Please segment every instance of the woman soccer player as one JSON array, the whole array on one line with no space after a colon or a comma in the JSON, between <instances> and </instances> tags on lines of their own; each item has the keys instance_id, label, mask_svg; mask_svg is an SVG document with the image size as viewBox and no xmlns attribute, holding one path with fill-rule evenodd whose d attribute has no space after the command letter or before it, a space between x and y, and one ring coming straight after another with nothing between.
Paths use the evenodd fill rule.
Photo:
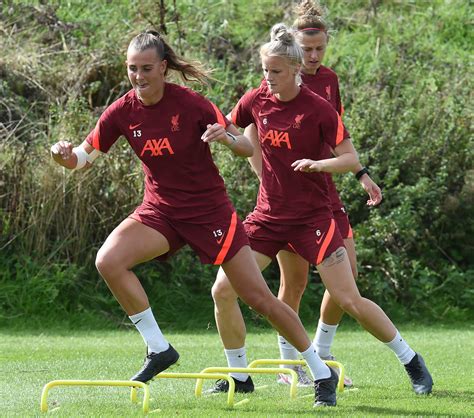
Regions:
<instances>
[{"instance_id":1,"label":"woman soccer player","mask_svg":"<svg viewBox=\"0 0 474 418\"><path fill-rule=\"evenodd\" d=\"M391 348L402 362L412 357L407 369L416 393L430 393L432 384L432 379L421 357L414 352L402 338L388 317L378 305L361 296L357 288L343 241L333 216L325 173L348 172L359 163L354 148L345 134L340 116L327 101L299 84L298 75L303 59L303 52L290 31L281 23L272 28L270 42L260 48L263 71L266 83L244 95L232 112L232 120L236 125L244 128L252 123L256 125L262 153L262 177L256 208L245 220L244 225L259 267L263 270L280 250L289 244L295 252L317 267L324 284L337 305L353 317L367 330ZM241 367L245 365L245 327L234 289L224 270L220 268L213 289L218 329L224 344L229 367ZM336 405L335 390L338 378L334 370L320 370L315 405ZM251 391L250 376L231 374L242 391ZM214 391L225 391L228 387L222 382L218 382ZM330 158L328 146L332 149L337 158Z\"/></svg>"},{"instance_id":2,"label":"woman soccer player","mask_svg":"<svg viewBox=\"0 0 474 418\"><path fill-rule=\"evenodd\" d=\"M52 158L59 164L70 169L78 169L90 165L98 155L107 152L120 136L124 136L142 163L145 174L145 194L142 204L111 233L97 254L96 267L112 292L142 336L147 346L147 353L142 369L130 379L146 382L178 360L179 355L163 335L151 310L146 293L132 270L134 266L167 253L172 253L188 243L200 257L201 262L221 265L239 297L262 315L303 354L315 376L328 369L317 355L296 313L272 294L265 282L250 249L247 236L226 193L225 187L211 156L209 143L217 141L229 147L234 154L248 158L253 152L251 145L223 115L215 105L191 90L166 81L168 69L178 71L184 79L203 80L205 75L196 65L179 58L158 32L148 31L136 36L128 46L126 66L132 89L107 108L92 131L81 145L75 149L69 142L61 141L51 147Z\"/></svg>"},{"instance_id":3,"label":"woman soccer player","mask_svg":"<svg viewBox=\"0 0 474 418\"><path fill-rule=\"evenodd\" d=\"M323 17L322 7L311 0L304 0L294 8L296 18L293 25L297 42L304 52L301 73L301 78L304 85L328 101L342 117L343 109L340 96L338 78L335 72L322 65L329 37L327 24ZM278 297L298 312L301 300L307 285L309 269L309 263L288 247L277 254L277 259L280 269L280 286ZM334 301L326 290L321 304L319 321L313 343L320 357L326 360L334 359L330 351L337 328L344 312ZM358 274L354 239L348 215L337 191L331 175L327 172L327 178L332 211L343 240L350 262L355 280ZM367 170L358 163L353 172L369 195L368 206L378 205L382 199L380 188L372 181ZM256 126L252 124L245 129L245 134L254 145L254 155L248 159L260 179L262 163L261 153ZM279 351L282 359L298 360L298 352L284 337L278 336ZM313 384L301 366L282 366L293 367L297 373L299 386L309 386ZM278 383L291 385L291 377L281 373L278 377ZM345 386L352 386L352 380L346 375L344 380Z\"/></svg>"}]
</instances>

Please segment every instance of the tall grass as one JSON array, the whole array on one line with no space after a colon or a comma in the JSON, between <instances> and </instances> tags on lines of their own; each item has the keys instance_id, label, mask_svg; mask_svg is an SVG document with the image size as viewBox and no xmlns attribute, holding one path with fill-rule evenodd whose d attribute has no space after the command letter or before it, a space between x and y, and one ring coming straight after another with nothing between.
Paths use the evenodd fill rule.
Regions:
<instances>
[{"instance_id":1,"label":"tall grass","mask_svg":"<svg viewBox=\"0 0 474 418\"><path fill-rule=\"evenodd\" d=\"M290 1L193 1L93 3L79 2L45 4L7 1L1 4L0 45L3 52L0 61L0 250L0 315L10 317L44 314L44 302L56 313L91 309L97 312L121 312L94 270L94 254L109 233L140 202L143 188L140 164L124 141L95 163L93 169L79 173L66 172L49 161L48 150L51 144L62 138L79 144L88 133L104 108L129 88L124 69L124 52L131 35L152 25L167 33L174 46L188 57L199 58L214 70L211 86L201 90L226 112L249 87L259 84L258 45L267 38L270 25L281 20L290 21ZM472 316L472 253L474 184L472 126L472 68L469 57L472 43L467 2L428 2L328 1L329 19L334 28L326 60L339 74L346 113L345 120L364 163L368 164L374 179L385 189L382 207L368 211L362 190L350 174L338 180L355 229L361 275L359 282L362 291L400 316L410 317L413 309L431 318L460 320ZM194 256L185 251L166 265L151 264L139 270L153 300L171 299L209 301L208 292L216 269L200 266ZM216 146L214 154L239 214L243 217L254 205L257 182L244 161L231 157L227 151ZM322 288L312 280L309 313L316 311ZM266 274L272 286L276 287L277 271L274 267ZM167 306L170 318L181 318L176 304Z\"/></svg>"}]
</instances>

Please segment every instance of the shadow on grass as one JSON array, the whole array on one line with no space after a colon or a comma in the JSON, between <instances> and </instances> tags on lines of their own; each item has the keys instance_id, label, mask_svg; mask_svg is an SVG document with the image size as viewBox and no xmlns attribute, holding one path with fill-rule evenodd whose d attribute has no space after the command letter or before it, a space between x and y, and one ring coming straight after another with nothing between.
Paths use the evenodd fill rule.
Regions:
<instances>
[{"instance_id":1,"label":"shadow on grass","mask_svg":"<svg viewBox=\"0 0 474 418\"><path fill-rule=\"evenodd\" d=\"M474 402L474 391L468 390L463 390L449 391L443 390L439 391L435 390L433 392L433 396L437 398L447 398L451 399L460 398L464 401L470 399L471 402Z\"/></svg>"},{"instance_id":2,"label":"shadow on grass","mask_svg":"<svg viewBox=\"0 0 474 418\"><path fill-rule=\"evenodd\" d=\"M425 416L434 416L434 410L424 410L408 411L405 409L385 408L381 407L363 406L358 406L353 409L364 416L418 416L416 417ZM467 415L460 413L450 413L449 416L452 417L464 417Z\"/></svg>"},{"instance_id":3,"label":"shadow on grass","mask_svg":"<svg viewBox=\"0 0 474 418\"><path fill-rule=\"evenodd\" d=\"M81 335L82 333L99 332L112 332L116 331L121 332L137 332L126 316L118 317L116 322L104 320L100 323L95 320L88 321L87 316L81 320L74 318L56 321L47 319L43 321L39 319L27 321L20 320L12 321L0 321L0 334L5 336L40 335L61 336L74 334ZM217 329L213 318L211 318L198 324L183 326L172 324L167 324L158 320L161 328L167 334L187 334L191 335L212 333L217 335ZM474 325L468 322L463 323L457 323L455 327L450 324L439 324L428 326L422 326L409 323L397 325L405 332L418 332L429 331L435 329L439 331L462 331L467 333L474 332ZM249 333L272 332L272 327L265 322L257 324L246 321L247 331ZM363 332L362 328L357 324L348 324L344 323L340 332ZM312 334L314 330L307 326L307 333Z\"/></svg>"}]
</instances>

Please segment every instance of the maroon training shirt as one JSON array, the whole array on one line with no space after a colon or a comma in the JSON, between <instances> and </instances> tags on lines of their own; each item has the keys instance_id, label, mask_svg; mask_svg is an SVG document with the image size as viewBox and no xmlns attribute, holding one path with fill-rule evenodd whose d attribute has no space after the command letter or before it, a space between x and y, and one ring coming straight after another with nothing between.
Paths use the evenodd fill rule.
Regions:
<instances>
[{"instance_id":1,"label":"maroon training shirt","mask_svg":"<svg viewBox=\"0 0 474 418\"><path fill-rule=\"evenodd\" d=\"M326 177L323 173L313 173L295 172L291 166L295 160L306 158L317 160L329 157L328 146L334 148L344 139L344 129L339 115L327 101L303 86L295 98L287 102L279 101L263 84L259 88L251 90L242 97L232 112L232 120L238 126L245 127L252 123L256 125L262 152L262 179L255 211L265 220L287 224L300 224L319 217L332 217Z\"/></svg>"},{"instance_id":2,"label":"maroon training shirt","mask_svg":"<svg viewBox=\"0 0 474 418\"><path fill-rule=\"evenodd\" d=\"M302 73L301 76L304 86L305 85L312 91L324 98L332 105L341 116L343 115L343 107L341 102L338 79L337 74L329 68L321 65L315 75Z\"/></svg>"},{"instance_id":3,"label":"maroon training shirt","mask_svg":"<svg viewBox=\"0 0 474 418\"><path fill-rule=\"evenodd\" d=\"M304 86L305 85L312 91L324 98L331 104L342 117L343 113L343 108L340 96L338 78L336 73L328 67L321 65L315 75L302 73L301 76ZM331 174L329 172L327 175L331 205L334 211L340 210L344 206L337 191ZM348 132L345 138L350 136Z\"/></svg>"},{"instance_id":4,"label":"maroon training shirt","mask_svg":"<svg viewBox=\"0 0 474 418\"><path fill-rule=\"evenodd\" d=\"M153 205L163 214L177 220L202 220L217 208L226 205L232 207L227 195L224 183L213 161L208 144L201 140L202 133L207 129L207 125L218 122L224 126L228 126L229 122L215 105L197 93L185 87L165 82L164 96L158 103L146 107L137 97L135 91L131 90L109 106L101 116L95 128L87 137L88 143L101 152L107 152L121 135L125 137L141 161L145 176L145 193L143 202Z\"/></svg>"}]
</instances>

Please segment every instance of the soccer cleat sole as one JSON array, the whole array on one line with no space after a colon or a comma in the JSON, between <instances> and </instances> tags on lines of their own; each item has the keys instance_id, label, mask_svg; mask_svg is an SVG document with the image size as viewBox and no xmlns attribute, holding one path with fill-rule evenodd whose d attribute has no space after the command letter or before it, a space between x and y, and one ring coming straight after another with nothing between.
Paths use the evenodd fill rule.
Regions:
<instances>
[{"instance_id":1,"label":"soccer cleat sole","mask_svg":"<svg viewBox=\"0 0 474 418\"><path fill-rule=\"evenodd\" d=\"M154 376L154 377L147 382L148 385L151 381L155 380L160 373L165 373L170 372L168 371L178 368L180 364L180 360L178 359L177 361L169 366L168 367L168 368Z\"/></svg>"}]
</instances>

